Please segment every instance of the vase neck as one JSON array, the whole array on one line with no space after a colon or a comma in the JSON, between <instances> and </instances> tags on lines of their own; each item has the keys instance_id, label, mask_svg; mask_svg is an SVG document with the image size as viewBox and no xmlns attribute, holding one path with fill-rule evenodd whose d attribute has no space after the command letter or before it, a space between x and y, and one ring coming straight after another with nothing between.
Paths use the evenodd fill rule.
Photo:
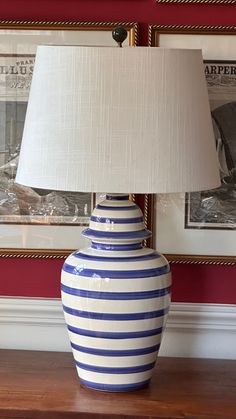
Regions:
<instances>
[{"instance_id":1,"label":"vase neck","mask_svg":"<svg viewBox=\"0 0 236 419\"><path fill-rule=\"evenodd\" d=\"M127 194L121 194L107 193L106 196L106 200L119 201L124 201L129 200L129 195Z\"/></svg>"}]
</instances>

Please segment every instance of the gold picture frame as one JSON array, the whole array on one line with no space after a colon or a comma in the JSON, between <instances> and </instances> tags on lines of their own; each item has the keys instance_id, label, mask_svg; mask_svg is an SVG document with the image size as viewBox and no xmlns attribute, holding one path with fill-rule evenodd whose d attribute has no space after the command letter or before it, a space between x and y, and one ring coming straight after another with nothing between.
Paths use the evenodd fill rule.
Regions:
<instances>
[{"instance_id":1,"label":"gold picture frame","mask_svg":"<svg viewBox=\"0 0 236 419\"><path fill-rule=\"evenodd\" d=\"M149 46L159 46L173 48L202 48L204 56L216 59L219 51L230 51L231 46L235 42L234 37L236 34L236 26L192 25L157 25L149 25ZM193 251L191 255L191 245L186 238L188 233L184 237L186 243L184 251L181 248L182 244L178 244L181 240L181 233L184 228L184 222L181 226L176 228L180 230L180 235L173 238L173 242L177 243L175 249L169 248L167 243L166 248L162 249L161 245L159 250L165 253L169 261L179 264L199 264L222 265L227 265L231 266L236 265L236 251L232 250L236 245L236 230L228 230L223 237L225 240L217 239L217 235L222 233L217 232L205 241L208 244L202 246L207 254L201 253L201 248L199 247L197 254ZM159 230L157 217L157 227L156 231L158 243ZM210 252L211 246L216 248L217 252ZM203 233L202 236L212 234L212 232ZM232 56L236 56L235 51L232 51ZM226 251L223 247L227 241ZM221 249L225 250L226 254L224 252L220 253ZM181 250L176 252L177 247ZM199 230L197 233L199 239Z\"/></svg>"},{"instance_id":2,"label":"gold picture frame","mask_svg":"<svg viewBox=\"0 0 236 419\"><path fill-rule=\"evenodd\" d=\"M161 3L180 4L212 4L216 5L223 4L227 4L231 5L236 4L236 0L156 0L157 3Z\"/></svg>"}]
</instances>

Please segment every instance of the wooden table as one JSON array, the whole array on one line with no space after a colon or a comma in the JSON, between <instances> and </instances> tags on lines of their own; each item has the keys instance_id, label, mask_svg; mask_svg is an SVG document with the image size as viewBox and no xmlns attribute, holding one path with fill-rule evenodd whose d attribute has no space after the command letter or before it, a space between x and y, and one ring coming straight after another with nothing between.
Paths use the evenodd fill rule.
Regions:
<instances>
[{"instance_id":1,"label":"wooden table","mask_svg":"<svg viewBox=\"0 0 236 419\"><path fill-rule=\"evenodd\" d=\"M127 393L103 393L87 389L80 386L74 366L71 354L67 353L28 351L0 350L0 418L43 419L68 419L72 418L87 419L164 419L220 419L236 419L236 361L174 358L159 358L157 367L150 386L143 390Z\"/></svg>"}]
</instances>

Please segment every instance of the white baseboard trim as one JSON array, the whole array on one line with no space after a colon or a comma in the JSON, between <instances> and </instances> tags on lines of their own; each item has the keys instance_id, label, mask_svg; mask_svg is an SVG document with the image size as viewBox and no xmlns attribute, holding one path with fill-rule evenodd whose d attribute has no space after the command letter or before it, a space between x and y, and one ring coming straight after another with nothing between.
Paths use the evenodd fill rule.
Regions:
<instances>
[{"instance_id":1,"label":"white baseboard trim","mask_svg":"<svg viewBox=\"0 0 236 419\"><path fill-rule=\"evenodd\" d=\"M164 356L197 357L202 357L232 359L236 359L236 305L172 303L167 325L162 344L160 354ZM0 348L36 350L61 351L70 351L70 346L64 321L61 303L59 299L13 298L2 297L0 300Z\"/></svg>"}]
</instances>

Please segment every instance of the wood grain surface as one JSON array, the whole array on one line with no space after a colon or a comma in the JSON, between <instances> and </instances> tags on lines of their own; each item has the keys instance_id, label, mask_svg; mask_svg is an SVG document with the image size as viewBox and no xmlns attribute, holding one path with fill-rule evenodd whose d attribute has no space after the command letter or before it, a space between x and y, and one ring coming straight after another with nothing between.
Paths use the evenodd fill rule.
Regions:
<instances>
[{"instance_id":1,"label":"wood grain surface","mask_svg":"<svg viewBox=\"0 0 236 419\"><path fill-rule=\"evenodd\" d=\"M127 393L105 393L86 389L79 384L71 353L28 351L0 350L0 418L43 419L68 419L72 418L85 419L183 419L236 419L236 361L224 360L193 359L177 358L159 358L153 378L149 387L139 391Z\"/></svg>"}]
</instances>

